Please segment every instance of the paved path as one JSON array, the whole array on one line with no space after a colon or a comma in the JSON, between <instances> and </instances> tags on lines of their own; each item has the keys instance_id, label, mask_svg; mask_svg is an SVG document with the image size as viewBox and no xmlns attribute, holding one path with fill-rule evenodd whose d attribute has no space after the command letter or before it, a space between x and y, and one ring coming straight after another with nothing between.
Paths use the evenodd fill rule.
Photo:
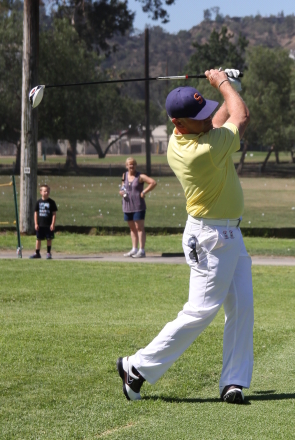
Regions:
<instances>
[{"instance_id":1,"label":"paved path","mask_svg":"<svg viewBox=\"0 0 295 440\"><path fill-rule=\"evenodd\" d=\"M53 253L54 260L72 261L76 261L119 262L138 264L139 263L185 264L185 259L183 255L179 254L169 255L165 253L163 257L161 254L148 254L147 258L141 259L126 258L120 253L105 253L89 255L78 255L58 253ZM295 257L277 257L253 256L252 261L253 265L290 266L295 266ZM0 259L17 259L16 251L12 251L0 251ZM27 258L33 253L30 251L23 251L23 258ZM45 258L45 254L43 252L43 258Z\"/></svg>"}]
</instances>

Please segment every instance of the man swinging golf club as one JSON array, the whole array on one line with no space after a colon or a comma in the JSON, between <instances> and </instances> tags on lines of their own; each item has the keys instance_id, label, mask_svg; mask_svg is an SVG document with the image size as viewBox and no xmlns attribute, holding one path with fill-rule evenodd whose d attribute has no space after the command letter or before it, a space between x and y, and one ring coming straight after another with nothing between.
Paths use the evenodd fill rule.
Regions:
<instances>
[{"instance_id":1,"label":"man swinging golf club","mask_svg":"<svg viewBox=\"0 0 295 440\"><path fill-rule=\"evenodd\" d=\"M141 398L140 389L145 380L153 385L181 355L210 323L223 305L225 314L223 349L223 365L219 385L219 392L222 400L231 403L243 403L244 397L242 389L250 387L253 365L253 298L251 268L251 260L245 248L239 226L243 208L243 192L233 164L232 154L240 149L240 141L249 121L249 110L235 89L241 89L240 83L237 79L239 71L231 69L224 71L218 70L205 71L205 74L212 87L219 90L224 99L224 103L212 119L212 114L219 103L205 99L198 90L191 87L179 87L170 92L166 101L166 110L175 127L169 143L167 155L169 164L182 185L186 198L186 206L188 217L183 236L183 247L187 263L190 267L189 298L176 319L168 323L151 343L131 356L117 359L117 368L123 383L123 390L127 400L137 400ZM190 376L195 371L189 370Z\"/></svg>"}]
</instances>

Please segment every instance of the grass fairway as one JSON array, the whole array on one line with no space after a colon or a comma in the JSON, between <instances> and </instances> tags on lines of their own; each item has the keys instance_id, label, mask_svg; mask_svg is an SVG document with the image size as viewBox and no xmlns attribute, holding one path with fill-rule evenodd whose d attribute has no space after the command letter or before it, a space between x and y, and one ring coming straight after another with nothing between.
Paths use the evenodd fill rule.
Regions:
<instances>
[{"instance_id":1,"label":"grass fairway","mask_svg":"<svg viewBox=\"0 0 295 440\"><path fill-rule=\"evenodd\" d=\"M66 225L100 227L109 226L127 226L123 220L121 196L119 194L120 178L109 177L61 176L38 176L38 184L45 183L49 184L51 188L51 196L56 202L58 207L57 220L57 225ZM295 221L295 179L245 178L241 178L241 184L244 192L245 208L241 227L294 227ZM179 182L175 177L158 177L157 182L157 187L146 196L147 208L145 225L149 227L184 227L187 218L184 194ZM11 225L15 218L14 200L12 187L0 187L0 227L5 227L4 221ZM10 182L10 176L0 176L0 185ZM16 182L18 192L20 180L17 176Z\"/></svg>"},{"instance_id":2,"label":"grass fairway","mask_svg":"<svg viewBox=\"0 0 295 440\"><path fill-rule=\"evenodd\" d=\"M128 155L107 155L104 159L99 159L97 154L91 155L77 155L77 161L78 165L82 166L86 164L97 165L119 164L124 165ZM263 162L268 152L254 151L247 151L245 159L245 163ZM46 161L44 161L43 156L38 156L38 160L39 164L44 164L48 163L55 164L65 164L66 160L66 155L46 155ZM158 164L167 164L167 154L151 154L151 162L153 165ZM15 156L0 156L0 165L12 165L15 160ZM139 165L145 166L146 162L146 154L139 154L137 155L132 155L136 160ZM289 162L291 158L290 153L286 151L282 151L280 154L280 162ZM236 164L240 161L241 155L241 151L233 154L233 160ZM268 162L275 162L275 157L272 153Z\"/></svg>"},{"instance_id":3,"label":"grass fairway","mask_svg":"<svg viewBox=\"0 0 295 440\"><path fill-rule=\"evenodd\" d=\"M294 439L295 359L294 310L295 304L294 287L295 267L253 267L255 302L255 327L254 338L255 364L251 390L246 390L247 404L242 406L224 404L218 400L218 381L221 368L223 317L221 312L210 326L156 385L143 384L143 401L128 403L123 395L121 381L115 369L117 356L130 354L150 341L167 321L174 318L187 298L189 270L185 265L139 265L117 264L56 261L2 260L0 264L1 275L0 296L1 305L0 440L23 439L133 439L242 439L249 440ZM148 289L144 287L148 278Z\"/></svg>"},{"instance_id":4,"label":"grass fairway","mask_svg":"<svg viewBox=\"0 0 295 440\"><path fill-rule=\"evenodd\" d=\"M104 235L100 236L57 232L55 238L52 249L54 258L57 252L78 255L86 255L106 253L123 253L127 251L131 248L131 242L130 235ZM268 238L254 237L244 237L244 241L247 249L250 255L283 256L295 256L295 239L289 239ZM182 247L182 234L168 235L163 236L147 234L146 251L148 255L152 253L160 254L163 253L178 253L183 252ZM16 250L17 246L17 239L16 232L8 232L4 233L0 233L0 251L11 250ZM33 252L35 248L35 237L29 236L21 236L21 243L24 250L30 250ZM42 242L41 254L46 253L46 241Z\"/></svg>"}]
</instances>

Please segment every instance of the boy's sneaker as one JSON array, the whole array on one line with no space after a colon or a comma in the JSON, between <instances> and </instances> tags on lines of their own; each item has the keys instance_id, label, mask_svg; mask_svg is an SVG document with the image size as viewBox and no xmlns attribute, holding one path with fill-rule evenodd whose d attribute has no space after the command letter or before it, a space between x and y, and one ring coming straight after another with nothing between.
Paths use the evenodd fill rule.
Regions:
<instances>
[{"instance_id":1,"label":"boy's sneaker","mask_svg":"<svg viewBox=\"0 0 295 440\"><path fill-rule=\"evenodd\" d=\"M221 395L221 400L228 403L242 404L244 401L244 395L242 391L242 387L237 385L229 385L225 387L224 388Z\"/></svg>"},{"instance_id":2,"label":"boy's sneaker","mask_svg":"<svg viewBox=\"0 0 295 440\"><path fill-rule=\"evenodd\" d=\"M46 259L52 259L52 257L51 253L47 253L46 255Z\"/></svg>"},{"instance_id":3,"label":"boy's sneaker","mask_svg":"<svg viewBox=\"0 0 295 440\"><path fill-rule=\"evenodd\" d=\"M124 257L131 257L137 253L138 252L137 248L136 250L134 250L133 249L127 253L124 254Z\"/></svg>"},{"instance_id":4,"label":"boy's sneaker","mask_svg":"<svg viewBox=\"0 0 295 440\"><path fill-rule=\"evenodd\" d=\"M146 256L145 251L143 251L139 250L136 254L132 255L132 258L145 258Z\"/></svg>"},{"instance_id":5,"label":"boy's sneaker","mask_svg":"<svg viewBox=\"0 0 295 440\"><path fill-rule=\"evenodd\" d=\"M34 253L33 255L28 258L32 259L36 259L41 258L41 257L40 253Z\"/></svg>"},{"instance_id":6,"label":"boy's sneaker","mask_svg":"<svg viewBox=\"0 0 295 440\"><path fill-rule=\"evenodd\" d=\"M123 382L123 390L125 397L129 400L140 400L141 398L140 393L140 389L142 385L145 380L140 374L132 365L129 361L129 357L119 357L117 361L117 369L120 376Z\"/></svg>"}]
</instances>

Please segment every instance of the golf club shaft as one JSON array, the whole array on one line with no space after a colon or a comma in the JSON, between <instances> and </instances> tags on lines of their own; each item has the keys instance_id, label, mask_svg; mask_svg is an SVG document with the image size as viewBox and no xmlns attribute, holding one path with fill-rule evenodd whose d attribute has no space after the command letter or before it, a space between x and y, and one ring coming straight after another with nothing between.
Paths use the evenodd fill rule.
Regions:
<instances>
[{"instance_id":1,"label":"golf club shaft","mask_svg":"<svg viewBox=\"0 0 295 440\"><path fill-rule=\"evenodd\" d=\"M45 85L45 88L66 87L75 86L93 85L98 84L123 83L132 82L146 81L167 80L165 81L172 80L183 80L201 78L206 78L205 74L200 74L198 75L190 75L174 76L156 77L142 78L126 79L110 80L91 82L75 83L63 84L49 85ZM243 77L243 73L241 72L240 71L239 77Z\"/></svg>"}]
</instances>

